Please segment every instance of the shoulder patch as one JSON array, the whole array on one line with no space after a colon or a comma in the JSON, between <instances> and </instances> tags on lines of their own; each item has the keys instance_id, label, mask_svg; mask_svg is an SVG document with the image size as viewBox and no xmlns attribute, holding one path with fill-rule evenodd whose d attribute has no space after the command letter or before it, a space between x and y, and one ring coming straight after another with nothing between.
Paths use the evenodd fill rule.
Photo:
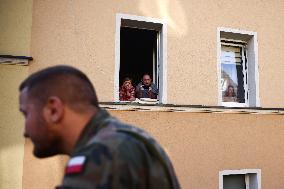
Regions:
<instances>
[{"instance_id":1,"label":"shoulder patch","mask_svg":"<svg viewBox=\"0 0 284 189\"><path fill-rule=\"evenodd\" d=\"M67 166L65 170L65 174L70 174L81 173L83 170L84 165L86 161L86 156L77 156L73 157L68 161Z\"/></svg>"}]
</instances>

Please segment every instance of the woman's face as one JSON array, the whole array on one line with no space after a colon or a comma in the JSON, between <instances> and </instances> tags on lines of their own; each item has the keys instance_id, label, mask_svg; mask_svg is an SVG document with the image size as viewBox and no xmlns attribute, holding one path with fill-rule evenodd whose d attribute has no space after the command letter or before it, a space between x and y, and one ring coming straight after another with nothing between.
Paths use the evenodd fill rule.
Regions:
<instances>
[{"instance_id":1,"label":"woman's face","mask_svg":"<svg viewBox=\"0 0 284 189\"><path fill-rule=\"evenodd\" d=\"M130 88L132 86L131 81L127 80L129 81L125 81L123 85L125 88Z\"/></svg>"},{"instance_id":2,"label":"woman's face","mask_svg":"<svg viewBox=\"0 0 284 189\"><path fill-rule=\"evenodd\" d=\"M229 87L228 90L228 96L233 96L234 92L234 91L233 87Z\"/></svg>"}]
</instances>

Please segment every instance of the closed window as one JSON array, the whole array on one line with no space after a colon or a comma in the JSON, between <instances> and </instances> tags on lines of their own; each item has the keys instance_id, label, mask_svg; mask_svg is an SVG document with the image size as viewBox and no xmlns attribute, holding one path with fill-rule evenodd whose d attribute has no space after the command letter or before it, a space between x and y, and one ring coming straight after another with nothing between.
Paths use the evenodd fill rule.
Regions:
<instances>
[{"instance_id":1,"label":"closed window","mask_svg":"<svg viewBox=\"0 0 284 189\"><path fill-rule=\"evenodd\" d=\"M222 28L218 28L218 68L219 72L218 74L219 82L218 86L219 94L219 105L231 107L255 107L260 106L259 96L258 69L258 61L257 36L256 32L243 31L234 29Z\"/></svg>"},{"instance_id":2,"label":"closed window","mask_svg":"<svg viewBox=\"0 0 284 189\"><path fill-rule=\"evenodd\" d=\"M231 102L247 104L248 102L248 91L247 74L246 43L233 43L229 41L222 40L221 47L221 82L222 98L222 102Z\"/></svg>"},{"instance_id":3,"label":"closed window","mask_svg":"<svg viewBox=\"0 0 284 189\"><path fill-rule=\"evenodd\" d=\"M261 170L259 169L245 169L241 170L228 170L220 171L219 174L219 189L261 189Z\"/></svg>"}]
</instances>

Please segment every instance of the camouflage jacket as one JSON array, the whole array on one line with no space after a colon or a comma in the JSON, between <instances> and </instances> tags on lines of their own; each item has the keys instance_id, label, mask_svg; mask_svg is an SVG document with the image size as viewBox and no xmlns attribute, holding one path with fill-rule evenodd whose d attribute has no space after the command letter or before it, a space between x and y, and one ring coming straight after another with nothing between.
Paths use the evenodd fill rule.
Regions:
<instances>
[{"instance_id":1,"label":"camouflage jacket","mask_svg":"<svg viewBox=\"0 0 284 189\"><path fill-rule=\"evenodd\" d=\"M59 189L119 189L127 189L131 188L136 189L176 189L180 188L172 165L168 157L158 143L144 131L138 128L124 124L112 117L104 110L100 110L91 120L84 129L75 147L74 153L71 156L69 161L66 166L65 173L62 185L56 188Z\"/></svg>"}]
</instances>

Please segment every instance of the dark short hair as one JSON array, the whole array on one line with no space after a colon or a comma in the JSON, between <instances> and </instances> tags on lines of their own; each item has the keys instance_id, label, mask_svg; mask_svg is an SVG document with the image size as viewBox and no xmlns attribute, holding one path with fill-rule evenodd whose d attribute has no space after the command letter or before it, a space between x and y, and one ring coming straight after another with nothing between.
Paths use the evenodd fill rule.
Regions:
<instances>
[{"instance_id":1,"label":"dark short hair","mask_svg":"<svg viewBox=\"0 0 284 189\"><path fill-rule=\"evenodd\" d=\"M24 80L19 87L20 92L26 87L28 91L28 98L36 101L44 105L50 96L57 96L65 103L75 110L77 110L81 107L85 105L90 105L98 107L98 101L95 90L91 82L85 74L81 71L73 67L64 65L60 65L47 68L34 73Z\"/></svg>"}]
</instances>

